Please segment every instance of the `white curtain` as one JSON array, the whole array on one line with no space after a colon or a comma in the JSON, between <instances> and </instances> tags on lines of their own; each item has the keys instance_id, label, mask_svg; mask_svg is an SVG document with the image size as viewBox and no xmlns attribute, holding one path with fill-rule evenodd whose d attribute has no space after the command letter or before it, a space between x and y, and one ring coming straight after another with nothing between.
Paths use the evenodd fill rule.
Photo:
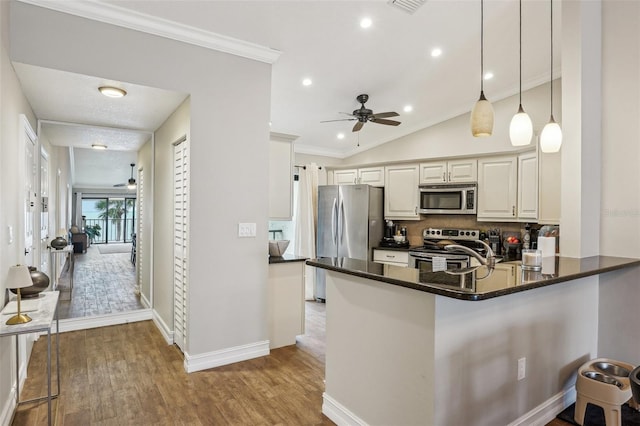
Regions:
<instances>
[{"instance_id":1,"label":"white curtain","mask_svg":"<svg viewBox=\"0 0 640 426\"><path fill-rule=\"evenodd\" d=\"M295 249L295 255L310 258L316 258L317 204L318 173L319 167L314 163L306 165L299 170L298 197L298 202L296 206ZM308 300L314 300L315 279L314 268L307 266L305 276L305 298Z\"/></svg>"}]
</instances>

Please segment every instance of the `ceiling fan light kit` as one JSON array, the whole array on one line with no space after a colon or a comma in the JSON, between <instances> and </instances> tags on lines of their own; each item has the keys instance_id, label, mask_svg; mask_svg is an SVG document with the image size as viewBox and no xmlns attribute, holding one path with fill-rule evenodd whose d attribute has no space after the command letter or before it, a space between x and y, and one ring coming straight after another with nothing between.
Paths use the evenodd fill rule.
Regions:
<instances>
[{"instance_id":1,"label":"ceiling fan light kit","mask_svg":"<svg viewBox=\"0 0 640 426\"><path fill-rule=\"evenodd\" d=\"M121 187L125 186L129 189L131 190L136 189L136 181L133 176L133 170L135 166L135 162L130 164L131 170L131 176L128 180L127 183L119 184L114 185L114 187Z\"/></svg>"},{"instance_id":2,"label":"ceiling fan light kit","mask_svg":"<svg viewBox=\"0 0 640 426\"><path fill-rule=\"evenodd\" d=\"M366 108L364 104L368 101L369 97L367 94L362 94L357 96L356 100L361 104L361 108L354 110L351 114L343 113L352 116L351 118L321 121L321 123L340 121L357 121L352 129L352 132L357 132L361 130L365 123L369 122L386 125L398 126L401 122L394 120L389 120L386 118L399 116L398 112L391 112L375 113L375 115L371 109Z\"/></svg>"},{"instance_id":3,"label":"ceiling fan light kit","mask_svg":"<svg viewBox=\"0 0 640 426\"><path fill-rule=\"evenodd\" d=\"M512 146L524 146L530 143L533 133L533 127L532 122L528 114L524 110L522 106L522 0L519 0L519 105L517 113L513 117L510 123L509 133Z\"/></svg>"},{"instance_id":4,"label":"ceiling fan light kit","mask_svg":"<svg viewBox=\"0 0 640 426\"><path fill-rule=\"evenodd\" d=\"M484 0L481 0L481 68L480 76L481 88L479 100L475 104L471 113L470 123L472 135L475 137L484 137L491 136L493 128L494 118L494 113L492 105L486 98L483 91L484 71L484 66L483 31L484 33L483 22Z\"/></svg>"},{"instance_id":5,"label":"ceiling fan light kit","mask_svg":"<svg viewBox=\"0 0 640 426\"><path fill-rule=\"evenodd\" d=\"M540 147L542 152L547 153L554 153L559 151L562 143L562 132L561 128L554 118L553 113L553 0L550 0L550 71L550 109L551 111L550 120L543 129L540 136Z\"/></svg>"}]
</instances>

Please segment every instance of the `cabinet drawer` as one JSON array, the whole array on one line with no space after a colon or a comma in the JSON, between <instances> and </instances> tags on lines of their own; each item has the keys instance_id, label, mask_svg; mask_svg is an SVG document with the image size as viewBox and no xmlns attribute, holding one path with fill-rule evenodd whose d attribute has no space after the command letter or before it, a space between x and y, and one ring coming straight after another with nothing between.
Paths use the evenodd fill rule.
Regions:
<instances>
[{"instance_id":1,"label":"cabinet drawer","mask_svg":"<svg viewBox=\"0 0 640 426\"><path fill-rule=\"evenodd\" d=\"M379 263L400 264L407 267L409 260L409 256L408 251L384 250L374 250L373 255L373 261Z\"/></svg>"}]
</instances>

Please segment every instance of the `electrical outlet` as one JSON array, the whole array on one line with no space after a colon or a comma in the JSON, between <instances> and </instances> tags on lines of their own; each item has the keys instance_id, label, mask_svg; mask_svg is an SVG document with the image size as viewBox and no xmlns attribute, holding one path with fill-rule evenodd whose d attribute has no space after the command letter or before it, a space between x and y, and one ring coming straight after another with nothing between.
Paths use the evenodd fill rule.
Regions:
<instances>
[{"instance_id":1,"label":"electrical outlet","mask_svg":"<svg viewBox=\"0 0 640 426\"><path fill-rule=\"evenodd\" d=\"M518 360L517 381L523 380L526 376L526 358L521 358Z\"/></svg>"}]
</instances>

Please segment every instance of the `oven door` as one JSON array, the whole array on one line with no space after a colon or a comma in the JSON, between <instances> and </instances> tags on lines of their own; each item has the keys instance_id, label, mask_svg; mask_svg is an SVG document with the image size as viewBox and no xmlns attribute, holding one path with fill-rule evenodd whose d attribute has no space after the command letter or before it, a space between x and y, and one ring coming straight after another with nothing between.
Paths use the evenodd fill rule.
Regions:
<instances>
[{"instance_id":1,"label":"oven door","mask_svg":"<svg viewBox=\"0 0 640 426\"><path fill-rule=\"evenodd\" d=\"M474 274L470 273L461 275L448 274L441 271L434 272L433 268L434 258L444 258L446 262L446 269L450 271L470 267L470 258L466 255L456 255L440 253L409 252L409 267L413 267L419 270L419 282L426 284L433 284L450 286L455 288L471 290L473 288Z\"/></svg>"}]
</instances>

